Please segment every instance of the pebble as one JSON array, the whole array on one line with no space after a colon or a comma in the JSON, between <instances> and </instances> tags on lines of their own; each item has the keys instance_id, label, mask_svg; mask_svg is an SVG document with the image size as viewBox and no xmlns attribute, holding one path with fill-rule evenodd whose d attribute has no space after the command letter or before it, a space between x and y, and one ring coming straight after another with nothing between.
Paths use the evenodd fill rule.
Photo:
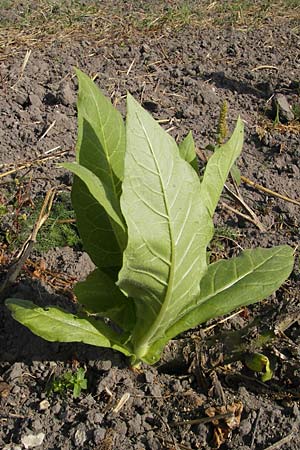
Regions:
<instances>
[{"instance_id":1,"label":"pebble","mask_svg":"<svg viewBox=\"0 0 300 450\"><path fill-rule=\"evenodd\" d=\"M247 436L251 432L252 426L251 420L247 419L242 420L239 427L239 431L242 437L243 436Z\"/></svg>"},{"instance_id":2,"label":"pebble","mask_svg":"<svg viewBox=\"0 0 300 450\"><path fill-rule=\"evenodd\" d=\"M60 101L64 106L75 105L76 101L76 98L74 93L72 89L71 88L69 83L65 83L61 86L60 91L58 96Z\"/></svg>"},{"instance_id":3,"label":"pebble","mask_svg":"<svg viewBox=\"0 0 300 450\"><path fill-rule=\"evenodd\" d=\"M85 442L87 438L86 433L84 430L78 429L75 433L74 438L74 442L76 446L82 446Z\"/></svg>"},{"instance_id":4,"label":"pebble","mask_svg":"<svg viewBox=\"0 0 300 450\"><path fill-rule=\"evenodd\" d=\"M30 104L34 107L37 108L41 107L42 103L42 102L38 95L34 94L30 94L29 97Z\"/></svg>"},{"instance_id":5,"label":"pebble","mask_svg":"<svg viewBox=\"0 0 300 450\"><path fill-rule=\"evenodd\" d=\"M18 92L16 95L15 100L17 104L23 107L28 103L28 97L27 93Z\"/></svg>"},{"instance_id":6,"label":"pebble","mask_svg":"<svg viewBox=\"0 0 300 450\"><path fill-rule=\"evenodd\" d=\"M98 445L102 442L105 437L106 432L105 428L96 428L94 431L94 436L93 436L95 444Z\"/></svg>"},{"instance_id":7,"label":"pebble","mask_svg":"<svg viewBox=\"0 0 300 450\"><path fill-rule=\"evenodd\" d=\"M288 122L293 120L294 119L294 115L286 97L282 94L275 94L272 100L273 107L273 111L276 118L277 111L277 107L279 111L279 117L280 121L284 122Z\"/></svg>"},{"instance_id":8,"label":"pebble","mask_svg":"<svg viewBox=\"0 0 300 450\"><path fill-rule=\"evenodd\" d=\"M21 441L25 448L26 449L37 447L41 445L42 444L45 437L45 434L41 432L36 435L32 434L29 434L21 437Z\"/></svg>"},{"instance_id":9,"label":"pebble","mask_svg":"<svg viewBox=\"0 0 300 450\"><path fill-rule=\"evenodd\" d=\"M40 411L44 411L47 410L50 406L50 404L48 400L46 399L44 400L43 400L39 403L39 407Z\"/></svg>"},{"instance_id":10,"label":"pebble","mask_svg":"<svg viewBox=\"0 0 300 450\"><path fill-rule=\"evenodd\" d=\"M16 379L21 377L23 372L23 367L22 363L19 363L17 362L13 364L10 370L9 376L9 380L12 381L16 380Z\"/></svg>"},{"instance_id":11,"label":"pebble","mask_svg":"<svg viewBox=\"0 0 300 450\"><path fill-rule=\"evenodd\" d=\"M129 435L137 435L139 434L141 429L142 419L140 415L136 413L132 419L128 421Z\"/></svg>"},{"instance_id":12,"label":"pebble","mask_svg":"<svg viewBox=\"0 0 300 450\"><path fill-rule=\"evenodd\" d=\"M101 423L104 417L104 414L96 411L89 411L87 415L88 420L92 423L97 424Z\"/></svg>"},{"instance_id":13,"label":"pebble","mask_svg":"<svg viewBox=\"0 0 300 450\"><path fill-rule=\"evenodd\" d=\"M58 402L54 404L52 408L53 414L58 414L60 412L61 408L61 406L60 402Z\"/></svg>"}]
</instances>

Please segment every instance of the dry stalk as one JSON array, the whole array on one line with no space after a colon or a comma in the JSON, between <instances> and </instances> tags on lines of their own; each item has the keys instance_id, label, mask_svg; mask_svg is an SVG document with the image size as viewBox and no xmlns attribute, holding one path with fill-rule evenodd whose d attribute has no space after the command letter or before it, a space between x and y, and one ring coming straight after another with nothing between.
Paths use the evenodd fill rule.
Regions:
<instances>
[{"instance_id":1,"label":"dry stalk","mask_svg":"<svg viewBox=\"0 0 300 450\"><path fill-rule=\"evenodd\" d=\"M51 188L47 193L38 218L33 228L32 232L28 238L23 245L9 269L5 280L0 289L0 299L4 298L9 288L16 280L36 241L37 236L38 232L48 218L50 213L53 202L56 192L55 188Z\"/></svg>"},{"instance_id":2,"label":"dry stalk","mask_svg":"<svg viewBox=\"0 0 300 450\"><path fill-rule=\"evenodd\" d=\"M232 207L226 203L224 202L220 202L220 205L225 208L231 212L232 212L250 222L257 226L258 226L258 223L248 215L242 213L238 210ZM265 231L264 227L263 230L264 231Z\"/></svg>"},{"instance_id":3,"label":"dry stalk","mask_svg":"<svg viewBox=\"0 0 300 450\"><path fill-rule=\"evenodd\" d=\"M45 161L57 158L69 152L71 150L62 150L62 151L49 155L48 154L45 156L41 155L41 156L33 160L21 164L15 168L9 170L2 173L0 173L0 179L4 177L12 174L24 169L26 169L38 164L45 162ZM50 149L49 151L46 153L50 153Z\"/></svg>"},{"instance_id":4,"label":"dry stalk","mask_svg":"<svg viewBox=\"0 0 300 450\"><path fill-rule=\"evenodd\" d=\"M241 180L245 183L251 186L272 196L279 198L283 200L294 204L298 206L300 206L300 201L293 199L289 197L276 192L257 183L252 181L249 179L243 176L241 176Z\"/></svg>"},{"instance_id":5,"label":"dry stalk","mask_svg":"<svg viewBox=\"0 0 300 450\"><path fill-rule=\"evenodd\" d=\"M223 206L227 207L227 209L230 209L235 212L242 217L256 225L259 230L263 232L267 231L266 230L265 226L261 223L257 216L254 212L246 203L242 197L242 196L238 190L235 183L234 184L238 193L236 194L230 190L226 184L224 186L226 190L245 210L249 215L245 215L239 212L239 214L234 208L230 207L224 203Z\"/></svg>"}]
</instances>

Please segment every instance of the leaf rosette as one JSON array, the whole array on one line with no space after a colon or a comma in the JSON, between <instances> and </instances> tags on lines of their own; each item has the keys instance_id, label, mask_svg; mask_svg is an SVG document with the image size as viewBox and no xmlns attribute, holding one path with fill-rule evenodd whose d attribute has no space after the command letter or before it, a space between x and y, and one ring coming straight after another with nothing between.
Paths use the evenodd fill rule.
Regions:
<instances>
[{"instance_id":1,"label":"leaf rosette","mask_svg":"<svg viewBox=\"0 0 300 450\"><path fill-rule=\"evenodd\" d=\"M55 307L41 308L26 300L7 299L6 304L15 318L41 337L51 341L79 341L98 346L111 347L131 357L133 365L143 361L151 365L159 360L165 344L175 336L210 319L230 312L234 309L264 299L278 288L288 277L293 267L293 249L287 245L266 249L259 248L244 251L237 257L207 265L207 247L213 235L213 215L228 175L241 152L243 143L243 121L239 118L230 140L218 147L208 161L201 181L198 175L195 146L191 132L179 145L128 93L126 127L121 116L87 75L77 70L79 84L78 107L78 134L76 162L62 164L74 174L72 200L83 245L97 267L84 281L77 284L75 290L80 306L79 313L74 315Z\"/></svg>"}]
</instances>

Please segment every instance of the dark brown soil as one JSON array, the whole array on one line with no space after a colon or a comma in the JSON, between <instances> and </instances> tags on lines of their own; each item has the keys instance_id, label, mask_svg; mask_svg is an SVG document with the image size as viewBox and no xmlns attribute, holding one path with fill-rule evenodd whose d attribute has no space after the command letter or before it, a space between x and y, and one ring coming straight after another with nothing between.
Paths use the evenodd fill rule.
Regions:
<instances>
[{"instance_id":1,"label":"dark brown soil","mask_svg":"<svg viewBox=\"0 0 300 450\"><path fill-rule=\"evenodd\" d=\"M300 449L299 385L300 381L300 275L297 248L299 244L299 206L242 183L240 189L244 199L256 214L266 231L262 232L252 223L220 206L216 215L217 234L211 249L213 258L236 254L242 248L288 243L296 249L296 264L290 279L271 298L240 313L221 324L215 321L182 336L170 343L161 362L155 367L142 367L138 373L131 370L126 359L114 352L78 344L70 345L45 342L14 321L4 306L0 304L0 449L14 450L32 447L24 445L27 435L40 435L42 442L36 449L93 449L112 450L209 449L213 448L249 450ZM5 207L0 218L0 259L3 281L8 266L18 249L9 244L7 232L17 235L22 227L15 216L34 207L35 202L55 185L68 192L73 178L56 164L62 160L73 160L76 137L76 80L72 68L78 67L92 76L124 114L124 95L128 89L178 140L191 129L199 151L208 154L205 146L215 142L220 109L225 99L228 104L228 123L231 130L238 115L246 122L246 137L243 153L238 164L243 176L281 194L300 201L300 27L292 21L268 20L257 29L225 27L214 28L192 25L162 28L155 33L137 33L125 38L95 43L92 38L75 40L65 44L58 40L33 49L24 71L22 67L27 47L3 56L1 64L0 89L1 96L0 159L2 173L33 160L63 152L59 155L0 178L0 206ZM73 310L75 306L69 289L73 282L85 277L93 267L88 257L80 248L56 247L43 254L36 250L8 294L33 300L42 305L57 304ZM246 349L263 330L277 330L287 317L292 320L284 333L278 332L276 339L258 350L269 356L274 366L274 377L262 384L259 375L246 368L242 359L235 361L231 340L234 332L239 331ZM72 393L47 395L48 380L78 366L85 368L89 387L73 400ZM293 120L286 120L282 115L277 125L272 107L272 96L282 93L295 112ZM236 422L225 417L213 422L207 417L228 412L235 410ZM240 206L224 193L223 201L241 211ZM129 399L117 413L114 409L125 393ZM217 325L208 330L207 325Z\"/></svg>"}]
</instances>

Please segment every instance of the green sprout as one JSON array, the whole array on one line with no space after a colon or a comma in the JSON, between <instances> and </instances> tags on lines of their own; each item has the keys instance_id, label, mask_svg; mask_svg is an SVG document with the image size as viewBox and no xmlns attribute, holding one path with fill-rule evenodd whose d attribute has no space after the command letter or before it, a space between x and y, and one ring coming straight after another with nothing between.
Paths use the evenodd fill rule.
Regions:
<instances>
[{"instance_id":1,"label":"green sprout","mask_svg":"<svg viewBox=\"0 0 300 450\"><path fill-rule=\"evenodd\" d=\"M49 386L47 391L49 395L56 393L62 396L64 396L68 390L72 389L72 395L74 399L79 398L81 391L87 389L87 380L85 377L85 370L79 367L75 373L69 371L65 373L60 377L54 378L51 382Z\"/></svg>"}]
</instances>

